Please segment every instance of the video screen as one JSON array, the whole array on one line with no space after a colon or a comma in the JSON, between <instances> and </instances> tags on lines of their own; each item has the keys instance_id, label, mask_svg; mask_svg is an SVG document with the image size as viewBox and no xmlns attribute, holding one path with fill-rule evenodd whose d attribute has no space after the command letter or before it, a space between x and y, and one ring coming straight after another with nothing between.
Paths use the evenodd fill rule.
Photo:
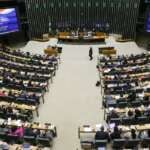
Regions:
<instances>
[{"instance_id":1,"label":"video screen","mask_svg":"<svg viewBox=\"0 0 150 150\"><path fill-rule=\"evenodd\" d=\"M19 27L17 15L16 10L16 8L6 8L4 9L0 9L0 35L7 34L12 32L16 32L19 31Z\"/></svg>"},{"instance_id":2,"label":"video screen","mask_svg":"<svg viewBox=\"0 0 150 150\"><path fill-rule=\"evenodd\" d=\"M149 32L150 32L150 11L149 11L147 19L146 27L146 31Z\"/></svg>"}]
</instances>

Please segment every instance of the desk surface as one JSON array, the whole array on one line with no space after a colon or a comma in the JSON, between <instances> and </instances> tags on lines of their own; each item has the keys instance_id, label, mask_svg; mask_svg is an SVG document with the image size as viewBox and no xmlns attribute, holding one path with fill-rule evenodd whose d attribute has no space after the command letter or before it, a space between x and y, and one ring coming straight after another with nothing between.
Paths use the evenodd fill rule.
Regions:
<instances>
[{"instance_id":1,"label":"desk surface","mask_svg":"<svg viewBox=\"0 0 150 150\"><path fill-rule=\"evenodd\" d=\"M1 119L0 120L0 124L5 124L7 126L22 126L26 128L28 128L28 127L33 129L46 130L51 130L55 131L55 126L51 124L45 124L47 123L43 124L36 122L31 123L29 122L23 122L20 120L15 120L7 119L9 120Z\"/></svg>"},{"instance_id":2,"label":"desk surface","mask_svg":"<svg viewBox=\"0 0 150 150\"><path fill-rule=\"evenodd\" d=\"M13 108L15 108L27 110L36 111L37 107L32 105L19 104L15 103L12 102L12 103L7 102L3 101L1 101L0 104L0 106L5 105L5 106L9 106Z\"/></svg>"},{"instance_id":3,"label":"desk surface","mask_svg":"<svg viewBox=\"0 0 150 150\"><path fill-rule=\"evenodd\" d=\"M77 34L72 34L72 32L59 32L58 35L58 39L62 40L66 40L70 41L68 40L75 41L81 41L79 40L86 41L99 41L103 40L104 41L106 37L107 37L105 33L101 32L91 32L91 34L85 34L85 32L77 32Z\"/></svg>"},{"instance_id":4,"label":"desk surface","mask_svg":"<svg viewBox=\"0 0 150 150\"><path fill-rule=\"evenodd\" d=\"M132 130L130 129L134 129L138 131L145 130L149 130L150 128L150 124L146 124L144 125L129 125L131 126L119 125L118 127L120 130L121 128L123 132L126 132ZM100 130L101 124L97 125L92 125L80 126L79 128L79 132L82 133L95 133ZM111 127L108 126L108 129L106 126L106 130L109 129L107 130L112 130Z\"/></svg>"}]
</instances>

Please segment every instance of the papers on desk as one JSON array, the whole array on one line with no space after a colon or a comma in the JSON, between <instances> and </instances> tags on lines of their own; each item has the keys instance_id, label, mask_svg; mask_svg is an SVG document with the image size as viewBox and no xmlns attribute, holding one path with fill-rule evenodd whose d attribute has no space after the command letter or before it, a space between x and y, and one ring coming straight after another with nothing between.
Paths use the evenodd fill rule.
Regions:
<instances>
[{"instance_id":1,"label":"papers on desk","mask_svg":"<svg viewBox=\"0 0 150 150\"><path fill-rule=\"evenodd\" d=\"M100 129L102 125L100 124L96 124L96 128L95 129L96 131L100 131Z\"/></svg>"},{"instance_id":2,"label":"papers on desk","mask_svg":"<svg viewBox=\"0 0 150 150\"><path fill-rule=\"evenodd\" d=\"M120 95L115 95L115 97L114 95L115 99L119 99L120 97Z\"/></svg>"},{"instance_id":3,"label":"papers on desk","mask_svg":"<svg viewBox=\"0 0 150 150\"><path fill-rule=\"evenodd\" d=\"M105 69L104 72L105 73L111 72L109 71L112 69L107 68L109 69Z\"/></svg>"},{"instance_id":4,"label":"papers on desk","mask_svg":"<svg viewBox=\"0 0 150 150\"><path fill-rule=\"evenodd\" d=\"M109 107L108 110L111 111L115 108L112 107Z\"/></svg>"},{"instance_id":5,"label":"papers on desk","mask_svg":"<svg viewBox=\"0 0 150 150\"><path fill-rule=\"evenodd\" d=\"M150 129L150 124L147 124L143 125L135 125L135 128L140 131L141 130L146 130Z\"/></svg>"},{"instance_id":6,"label":"papers on desk","mask_svg":"<svg viewBox=\"0 0 150 150\"><path fill-rule=\"evenodd\" d=\"M21 120L11 120L11 118L8 118L7 124L10 125L15 125L19 127L23 125L22 124Z\"/></svg>"},{"instance_id":7,"label":"papers on desk","mask_svg":"<svg viewBox=\"0 0 150 150\"><path fill-rule=\"evenodd\" d=\"M130 131L130 127L128 126L119 125L118 128L125 132L128 131Z\"/></svg>"},{"instance_id":8,"label":"papers on desk","mask_svg":"<svg viewBox=\"0 0 150 150\"><path fill-rule=\"evenodd\" d=\"M117 87L117 84L109 84L108 87L109 88L113 87Z\"/></svg>"},{"instance_id":9,"label":"papers on desk","mask_svg":"<svg viewBox=\"0 0 150 150\"><path fill-rule=\"evenodd\" d=\"M144 91L143 93L139 93L138 96L139 97L143 98L144 96Z\"/></svg>"},{"instance_id":10,"label":"papers on desk","mask_svg":"<svg viewBox=\"0 0 150 150\"><path fill-rule=\"evenodd\" d=\"M6 124L11 125L11 118L8 118L8 123Z\"/></svg>"},{"instance_id":11,"label":"papers on desk","mask_svg":"<svg viewBox=\"0 0 150 150\"><path fill-rule=\"evenodd\" d=\"M92 131L91 127L84 127L84 131L87 132L91 132Z\"/></svg>"},{"instance_id":12,"label":"papers on desk","mask_svg":"<svg viewBox=\"0 0 150 150\"><path fill-rule=\"evenodd\" d=\"M111 123L110 125L109 123L109 128L112 129L114 129L115 125L115 123Z\"/></svg>"},{"instance_id":13,"label":"papers on desk","mask_svg":"<svg viewBox=\"0 0 150 150\"><path fill-rule=\"evenodd\" d=\"M51 124L52 125L48 126L48 129L52 130L56 127L55 126Z\"/></svg>"}]
</instances>

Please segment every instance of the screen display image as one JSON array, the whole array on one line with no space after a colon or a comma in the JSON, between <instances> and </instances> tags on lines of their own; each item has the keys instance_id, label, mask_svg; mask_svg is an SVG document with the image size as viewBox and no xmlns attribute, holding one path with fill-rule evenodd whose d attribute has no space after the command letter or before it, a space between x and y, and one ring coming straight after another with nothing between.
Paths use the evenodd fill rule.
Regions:
<instances>
[{"instance_id":1,"label":"screen display image","mask_svg":"<svg viewBox=\"0 0 150 150\"><path fill-rule=\"evenodd\" d=\"M148 15L146 27L147 32L150 32L150 13L149 11Z\"/></svg>"},{"instance_id":2,"label":"screen display image","mask_svg":"<svg viewBox=\"0 0 150 150\"><path fill-rule=\"evenodd\" d=\"M14 8L8 8L6 9L0 9L0 35L6 34L8 33L15 32L19 31L18 19L17 18L16 9Z\"/></svg>"}]
</instances>

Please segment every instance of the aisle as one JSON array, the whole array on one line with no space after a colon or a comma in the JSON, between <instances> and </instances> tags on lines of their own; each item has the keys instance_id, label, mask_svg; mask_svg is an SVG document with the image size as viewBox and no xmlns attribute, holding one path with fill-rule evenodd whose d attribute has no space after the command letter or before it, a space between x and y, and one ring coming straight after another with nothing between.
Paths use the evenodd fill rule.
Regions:
<instances>
[{"instance_id":1,"label":"aisle","mask_svg":"<svg viewBox=\"0 0 150 150\"><path fill-rule=\"evenodd\" d=\"M93 61L89 61L88 52L89 46L83 45L78 46L74 45L67 45L63 47L63 53L61 57L62 61L60 65L53 83L50 88L50 92L45 96L45 104L40 106L39 113L40 111L40 117L35 120L42 122L49 122L53 123L57 126L58 132L58 138L56 138L53 150L75 150L80 148L79 142L77 134L77 130L79 125L90 124L96 124L103 120L103 115L100 116L100 111L101 106L100 99L99 88L96 87L95 84L98 79L98 75L96 70L97 54L97 48L93 49L96 51L94 53L95 57Z\"/></svg>"}]
</instances>

